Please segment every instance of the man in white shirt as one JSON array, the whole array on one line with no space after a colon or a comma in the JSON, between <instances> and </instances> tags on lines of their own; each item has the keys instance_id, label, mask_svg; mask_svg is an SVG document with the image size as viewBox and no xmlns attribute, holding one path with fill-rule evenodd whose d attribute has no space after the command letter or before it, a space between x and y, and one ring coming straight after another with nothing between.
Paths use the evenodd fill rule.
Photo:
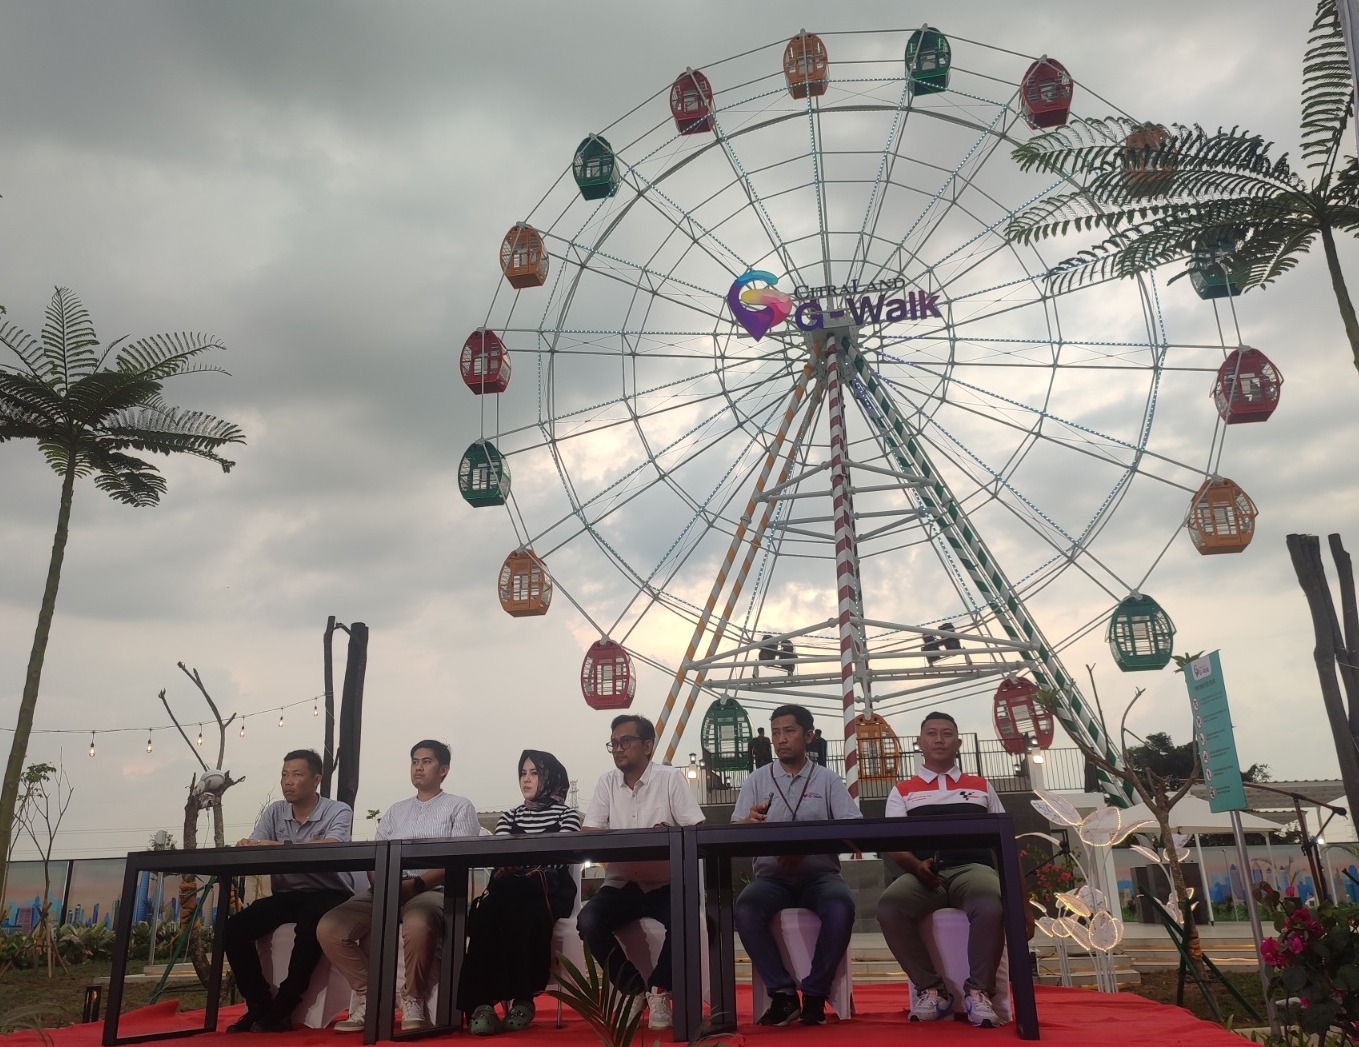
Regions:
<instances>
[{"instance_id":1,"label":"man in white shirt","mask_svg":"<svg viewBox=\"0 0 1359 1047\"><path fill-rule=\"evenodd\" d=\"M996 974L1004 944L1000 882L990 851L957 849L938 851L899 851L886 854L905 871L881 895L876 913L885 941L912 983L910 1021L934 1021L951 1017L953 1002L927 951L920 924L928 914L946 906L964 910L969 920L968 959L965 1011L972 1026L992 1028L1000 1024L992 1004ZM957 817L1005 811L991 785L979 775L965 774L957 760L963 741L952 715L936 711L925 717L917 743L924 765L918 774L894 787L887 800L885 814L889 817Z\"/></svg>"},{"instance_id":2,"label":"man in white shirt","mask_svg":"<svg viewBox=\"0 0 1359 1047\"><path fill-rule=\"evenodd\" d=\"M649 1029L666 1029L672 1027L669 864L665 861L631 862L610 862L605 883L579 914L576 928L594 956L603 962L610 980L619 990L636 996L647 990ZM697 825L703 821L703 813L680 769L654 764L655 727L647 718L626 713L612 720L609 747L616 767L600 777L582 824L585 830ZM645 916L664 924L667 935L648 983L626 957L614 936L616 929Z\"/></svg>"},{"instance_id":3,"label":"man in white shirt","mask_svg":"<svg viewBox=\"0 0 1359 1047\"><path fill-rule=\"evenodd\" d=\"M410 778L417 794L392 805L378 822L377 840L440 838L478 836L480 829L475 808L469 799L441 790L450 768L451 754L446 743L422 739L411 748ZM402 1031L416 1031L430 1026L423 1002L438 975L438 954L444 927L443 870L434 869L402 877L400 918L405 964L405 984L398 1002ZM324 953L352 986L350 1015L334 1027L340 1032L362 1031L364 1026L368 969L368 943L373 911L372 887L329 912L321 921L317 933Z\"/></svg>"}]
</instances>

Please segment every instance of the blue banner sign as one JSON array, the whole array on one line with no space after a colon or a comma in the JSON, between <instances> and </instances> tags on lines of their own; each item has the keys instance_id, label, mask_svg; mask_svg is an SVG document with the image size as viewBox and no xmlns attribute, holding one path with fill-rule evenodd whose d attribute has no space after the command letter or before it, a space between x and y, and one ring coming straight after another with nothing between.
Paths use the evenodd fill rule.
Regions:
<instances>
[{"instance_id":1,"label":"blue banner sign","mask_svg":"<svg viewBox=\"0 0 1359 1047\"><path fill-rule=\"evenodd\" d=\"M1215 813L1245 809L1246 799L1218 651L1214 651L1189 663L1184 672L1193 715L1193 727L1210 808Z\"/></svg>"}]
</instances>

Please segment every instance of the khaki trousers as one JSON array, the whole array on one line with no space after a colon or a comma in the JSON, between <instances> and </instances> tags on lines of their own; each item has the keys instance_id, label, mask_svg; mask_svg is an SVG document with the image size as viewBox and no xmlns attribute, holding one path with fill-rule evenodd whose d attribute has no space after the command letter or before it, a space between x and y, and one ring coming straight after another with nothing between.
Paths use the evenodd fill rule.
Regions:
<instances>
[{"instance_id":1,"label":"khaki trousers","mask_svg":"<svg viewBox=\"0 0 1359 1047\"><path fill-rule=\"evenodd\" d=\"M400 931L404 947L405 975L404 995L424 1000L439 973L439 955L444 926L444 895L440 887L415 895L400 908ZM373 895L370 889L362 892L327 913L318 924L317 936L323 951L333 966L339 970L355 992L367 994L369 943L373 907Z\"/></svg>"}]
</instances>

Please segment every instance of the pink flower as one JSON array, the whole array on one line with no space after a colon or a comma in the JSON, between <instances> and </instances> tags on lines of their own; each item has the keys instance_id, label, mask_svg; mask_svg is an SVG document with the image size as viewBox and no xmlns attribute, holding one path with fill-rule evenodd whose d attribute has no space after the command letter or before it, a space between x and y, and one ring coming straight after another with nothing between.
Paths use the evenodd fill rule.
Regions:
<instances>
[{"instance_id":1,"label":"pink flower","mask_svg":"<svg viewBox=\"0 0 1359 1047\"><path fill-rule=\"evenodd\" d=\"M1286 943L1288 950L1295 954L1300 954L1305 950L1306 946L1305 940L1297 936L1291 936Z\"/></svg>"},{"instance_id":2,"label":"pink flower","mask_svg":"<svg viewBox=\"0 0 1359 1047\"><path fill-rule=\"evenodd\" d=\"M1264 963L1270 966L1279 966L1280 958L1280 947L1277 939L1270 937L1263 940L1260 948L1261 958Z\"/></svg>"}]
</instances>

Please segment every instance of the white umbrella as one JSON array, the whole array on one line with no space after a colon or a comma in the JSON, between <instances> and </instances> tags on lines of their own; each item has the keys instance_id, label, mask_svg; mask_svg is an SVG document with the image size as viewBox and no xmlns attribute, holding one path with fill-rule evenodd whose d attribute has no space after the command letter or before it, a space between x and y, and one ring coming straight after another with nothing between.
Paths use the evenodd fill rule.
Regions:
<instances>
[{"instance_id":1,"label":"white umbrella","mask_svg":"<svg viewBox=\"0 0 1359 1047\"><path fill-rule=\"evenodd\" d=\"M1184 834L1231 832L1231 812L1216 813L1212 811L1207 800L1197 797L1191 793L1183 796L1170 811L1170 828ZM1239 814L1243 830L1268 832L1281 831L1283 826L1279 823L1242 810ZM1122 812L1124 821L1156 818L1145 804L1137 804Z\"/></svg>"}]
</instances>

